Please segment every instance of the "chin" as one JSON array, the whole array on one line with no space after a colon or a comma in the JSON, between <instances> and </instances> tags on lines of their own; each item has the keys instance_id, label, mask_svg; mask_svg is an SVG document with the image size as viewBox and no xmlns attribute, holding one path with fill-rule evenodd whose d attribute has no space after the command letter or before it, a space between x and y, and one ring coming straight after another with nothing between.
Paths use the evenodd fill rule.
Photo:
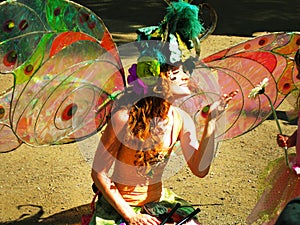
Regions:
<instances>
[{"instance_id":1,"label":"chin","mask_svg":"<svg viewBox=\"0 0 300 225\"><path fill-rule=\"evenodd\" d=\"M189 87L185 86L174 86L176 87L171 87L170 91L174 97L181 97L190 95L192 93Z\"/></svg>"},{"instance_id":2,"label":"chin","mask_svg":"<svg viewBox=\"0 0 300 225\"><path fill-rule=\"evenodd\" d=\"M172 96L181 97L187 96L191 94L191 91L189 90L187 91L179 91L171 93L174 95Z\"/></svg>"}]
</instances>

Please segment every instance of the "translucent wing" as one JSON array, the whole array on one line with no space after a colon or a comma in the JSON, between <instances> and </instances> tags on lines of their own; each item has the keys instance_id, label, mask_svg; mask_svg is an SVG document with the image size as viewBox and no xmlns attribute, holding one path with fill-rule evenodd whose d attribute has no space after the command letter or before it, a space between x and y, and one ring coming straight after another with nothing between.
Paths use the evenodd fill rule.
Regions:
<instances>
[{"instance_id":1,"label":"translucent wing","mask_svg":"<svg viewBox=\"0 0 300 225\"><path fill-rule=\"evenodd\" d=\"M117 49L107 29L100 18L89 10L73 2L60 0L46 1L11 1L1 3L0 7L2 30L0 34L0 73L7 75L13 73L14 85L0 96L0 150L4 152L17 148L20 143L25 142L31 145L45 145L67 143L87 137L102 128L106 122L106 117L110 114L111 100L125 87L124 75Z\"/></svg>"},{"instance_id":2,"label":"translucent wing","mask_svg":"<svg viewBox=\"0 0 300 225\"><path fill-rule=\"evenodd\" d=\"M202 100L203 104L199 104L199 99L206 99L202 94L213 92L220 95L236 89L240 90L239 94L233 98L225 112L218 117L218 121L221 126L217 126L217 140L235 137L251 130L263 122L272 113L268 98L264 95L260 95L255 99L250 99L248 96L252 89L265 78L269 78L269 83L264 90L266 94L270 99L276 109L284 99L291 93L298 91L299 87L299 81L297 77L298 72L294 62L294 56L300 45L300 34L295 32L293 33L273 33L255 38L219 52L204 59L197 66L195 70L199 72L193 74L193 79L199 76L206 80L207 86L201 87L198 95L194 95L195 99L191 99L183 103L186 109L189 110L191 115L200 115L199 112L209 103ZM247 223L251 224L261 218L268 218L269 224L273 224L277 217L278 209L282 209L286 203L299 193L299 183L295 176L282 160L266 179L267 183L267 187L264 191L261 198L247 219ZM208 87L217 80L218 89ZM210 73L201 73L207 67L213 72ZM201 121L206 118L198 116L196 122ZM198 128L200 135L202 130Z\"/></svg>"},{"instance_id":3,"label":"translucent wing","mask_svg":"<svg viewBox=\"0 0 300 225\"><path fill-rule=\"evenodd\" d=\"M270 225L276 222L280 212L283 210L287 203L296 197L300 195L300 185L299 178L296 173L286 166L285 159L281 158L270 163L265 172L263 178L263 183L260 188L259 193L262 193L260 198L252 210L250 214L247 218L247 224L253 224L259 220L263 222L263 224ZM294 156L290 156L288 160L293 161Z\"/></svg>"},{"instance_id":4,"label":"translucent wing","mask_svg":"<svg viewBox=\"0 0 300 225\"><path fill-rule=\"evenodd\" d=\"M193 92L190 96L183 98L177 100L174 105L180 108L189 114L192 118L196 127L196 133L198 140L201 140L205 126L207 115L205 108L214 102L219 100L221 91L218 82L218 74L211 70L211 69L201 62L200 61L194 70L190 79L191 87ZM174 174L180 170L185 164L185 161L180 144L179 143L174 146L172 154L171 161L166 168L165 172L165 176ZM217 116L216 126L215 143L209 143L205 148L211 149L215 149L215 155L223 139L222 131L226 128L223 127L226 125L226 117L224 117L223 113ZM175 162L172 165L172 160Z\"/></svg>"},{"instance_id":5,"label":"translucent wing","mask_svg":"<svg viewBox=\"0 0 300 225\"><path fill-rule=\"evenodd\" d=\"M257 37L212 55L202 60L204 64L211 68L216 73L220 90L220 94L227 93L238 88L241 92L231 101L223 117L226 122L226 126L223 126L223 130L219 130L219 135L223 135L224 138L232 138L249 131L254 128L267 118L271 113L271 108L267 98L263 95L259 95L255 100L248 98L250 91L265 78L269 78L269 83L265 90L265 92L270 98L276 109L289 93L295 90L297 90L300 84L298 79L296 78L297 72L294 62L294 56L300 45L300 33L272 33L263 36Z\"/></svg>"},{"instance_id":6,"label":"translucent wing","mask_svg":"<svg viewBox=\"0 0 300 225\"><path fill-rule=\"evenodd\" d=\"M206 118L205 108L209 105L218 100L222 94L226 94L237 89L239 90L239 94L233 98L225 111L217 116L216 132L215 136L216 150L222 140L232 138L244 134L262 123L272 112L268 99L264 95L260 95L255 99L250 99L248 96L252 89L265 78L269 78L269 83L265 91L273 103L276 108L292 92L297 90L299 86L299 82L296 77L297 71L294 62L294 55L298 49L300 44L300 33L274 33L258 37L229 48L205 58L197 63L191 77L194 94L186 98L177 101L176 105L190 114L196 125L198 139L201 139ZM179 145L175 151L178 155L182 154Z\"/></svg>"}]
</instances>

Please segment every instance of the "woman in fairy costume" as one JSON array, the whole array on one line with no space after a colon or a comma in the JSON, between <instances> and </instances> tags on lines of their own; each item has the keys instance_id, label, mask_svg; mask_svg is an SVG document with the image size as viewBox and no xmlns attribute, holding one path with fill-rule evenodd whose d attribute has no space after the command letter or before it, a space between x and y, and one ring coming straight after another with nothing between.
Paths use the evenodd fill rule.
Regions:
<instances>
[{"instance_id":1,"label":"woman in fairy costume","mask_svg":"<svg viewBox=\"0 0 300 225\"><path fill-rule=\"evenodd\" d=\"M197 140L194 120L184 111L171 104L177 99L191 94L189 86L190 77L186 70L192 71L193 59L186 54L193 46L190 40L201 32L200 23L189 27L195 32L186 32L175 29L167 34L168 38L160 38L164 41L170 41L169 45L163 44L170 51L167 53L162 51L160 43L151 44L142 42L141 40L159 39L165 32L166 27L175 28L169 23L167 27L165 21L162 26L139 31L139 48L141 55L138 59L137 64L133 64L129 70L128 82L129 86L122 95L117 99L109 121L103 133L94 158L92 173L94 184L101 193L96 204L96 210L89 225L100 224L121 224L119 223L153 225L161 223L161 218L150 214L144 206L154 202L172 208L179 202L185 205L189 204L170 191L163 188L162 176L175 145L179 141L186 161L193 174L201 178L205 177L208 173L214 156L214 148L216 115L224 110L229 101L236 95L237 91L222 96L219 101L212 104L208 110L201 140ZM177 6L184 7L183 14L187 15L185 9L192 10L198 9L185 2L180 2L173 5L169 10L169 21L178 22L178 15L174 16L172 11L179 12ZM198 12L196 12L195 19L198 23ZM184 44L185 51L179 45Z\"/></svg>"},{"instance_id":2,"label":"woman in fairy costume","mask_svg":"<svg viewBox=\"0 0 300 225\"><path fill-rule=\"evenodd\" d=\"M182 66L162 71L156 75L154 71L153 77L145 77L143 87L147 87L146 98L144 93L136 94L134 90L128 90L119 101L103 134L94 161L92 175L95 184L100 191L102 195L97 204L99 216L95 213L95 224L113 224L122 218L129 224L157 224L161 222L157 218L140 212L142 206L150 202L164 201L168 193L164 190L161 182L162 174L175 143L180 140L183 153L193 174L201 178L208 174L214 153L214 135L216 118L212 115L221 103L224 107L237 92L233 92L228 95L224 95L221 101L215 103L210 107L201 141L197 140L194 122L187 113L172 105L172 99L180 96L189 95L190 91L188 86L189 76L182 70ZM112 176L108 177L108 173L112 163L115 163ZM154 58L151 68L155 68L156 61ZM143 81L142 75L136 74L140 78L139 82ZM138 71L140 66L141 60L137 65Z\"/></svg>"},{"instance_id":3,"label":"woman in fairy costume","mask_svg":"<svg viewBox=\"0 0 300 225\"><path fill-rule=\"evenodd\" d=\"M288 148L296 146L296 157L292 160L291 164L290 162L292 168L294 169L297 174L300 174L300 132L298 132L300 127L300 110L298 113L298 127L293 134L289 136L285 135L278 134L277 137L277 142L280 147L286 147ZM300 50L299 48L295 55L295 62L298 72L297 79L300 79ZM297 100L297 108L299 108L300 106L300 95L299 93Z\"/></svg>"}]
</instances>

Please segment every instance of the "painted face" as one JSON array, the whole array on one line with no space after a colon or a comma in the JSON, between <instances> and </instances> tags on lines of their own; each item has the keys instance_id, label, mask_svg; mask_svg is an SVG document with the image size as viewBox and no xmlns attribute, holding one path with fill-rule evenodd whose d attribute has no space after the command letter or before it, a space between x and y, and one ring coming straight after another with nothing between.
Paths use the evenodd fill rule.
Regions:
<instances>
[{"instance_id":1,"label":"painted face","mask_svg":"<svg viewBox=\"0 0 300 225\"><path fill-rule=\"evenodd\" d=\"M182 66L175 68L167 72L170 84L170 90L173 95L177 97L184 96L191 94L191 92L188 86L189 80L190 78L188 74L183 71Z\"/></svg>"}]
</instances>

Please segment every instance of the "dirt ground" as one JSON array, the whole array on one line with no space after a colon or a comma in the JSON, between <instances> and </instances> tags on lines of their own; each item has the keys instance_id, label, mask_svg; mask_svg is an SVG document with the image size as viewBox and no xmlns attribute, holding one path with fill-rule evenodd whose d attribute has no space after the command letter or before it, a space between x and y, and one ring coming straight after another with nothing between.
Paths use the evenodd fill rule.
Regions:
<instances>
[{"instance_id":1,"label":"dirt ground","mask_svg":"<svg viewBox=\"0 0 300 225\"><path fill-rule=\"evenodd\" d=\"M35 148L25 145L14 151L0 155L1 164L0 169L0 225L12 224L17 225L54 225L79 224L81 215L90 212L89 204L93 196L91 187L92 181L90 175L91 168L82 155L81 149L83 144L87 147L94 147L95 139L91 138L81 143L60 146L42 147ZM223 142L217 156L214 161L208 176L202 179L194 177L186 167L165 182L165 186L184 197L192 203L200 205L201 210L199 214L200 220L204 225L221 225L246 224L246 219L258 201L262 190L260 184L262 175L270 163L283 156L283 151L277 147L275 139L278 132L275 122L271 120L267 120L260 126L242 136ZM202 43L202 57L206 56L247 39L242 37L212 35ZM132 34L114 33L113 38L119 42L126 42L133 39ZM286 125L281 121L284 133L289 134L295 129L295 125ZM289 110L290 106L286 101L279 110ZM5 78L1 77L1 82L5 82ZM291 149L289 153L295 151Z\"/></svg>"}]
</instances>

